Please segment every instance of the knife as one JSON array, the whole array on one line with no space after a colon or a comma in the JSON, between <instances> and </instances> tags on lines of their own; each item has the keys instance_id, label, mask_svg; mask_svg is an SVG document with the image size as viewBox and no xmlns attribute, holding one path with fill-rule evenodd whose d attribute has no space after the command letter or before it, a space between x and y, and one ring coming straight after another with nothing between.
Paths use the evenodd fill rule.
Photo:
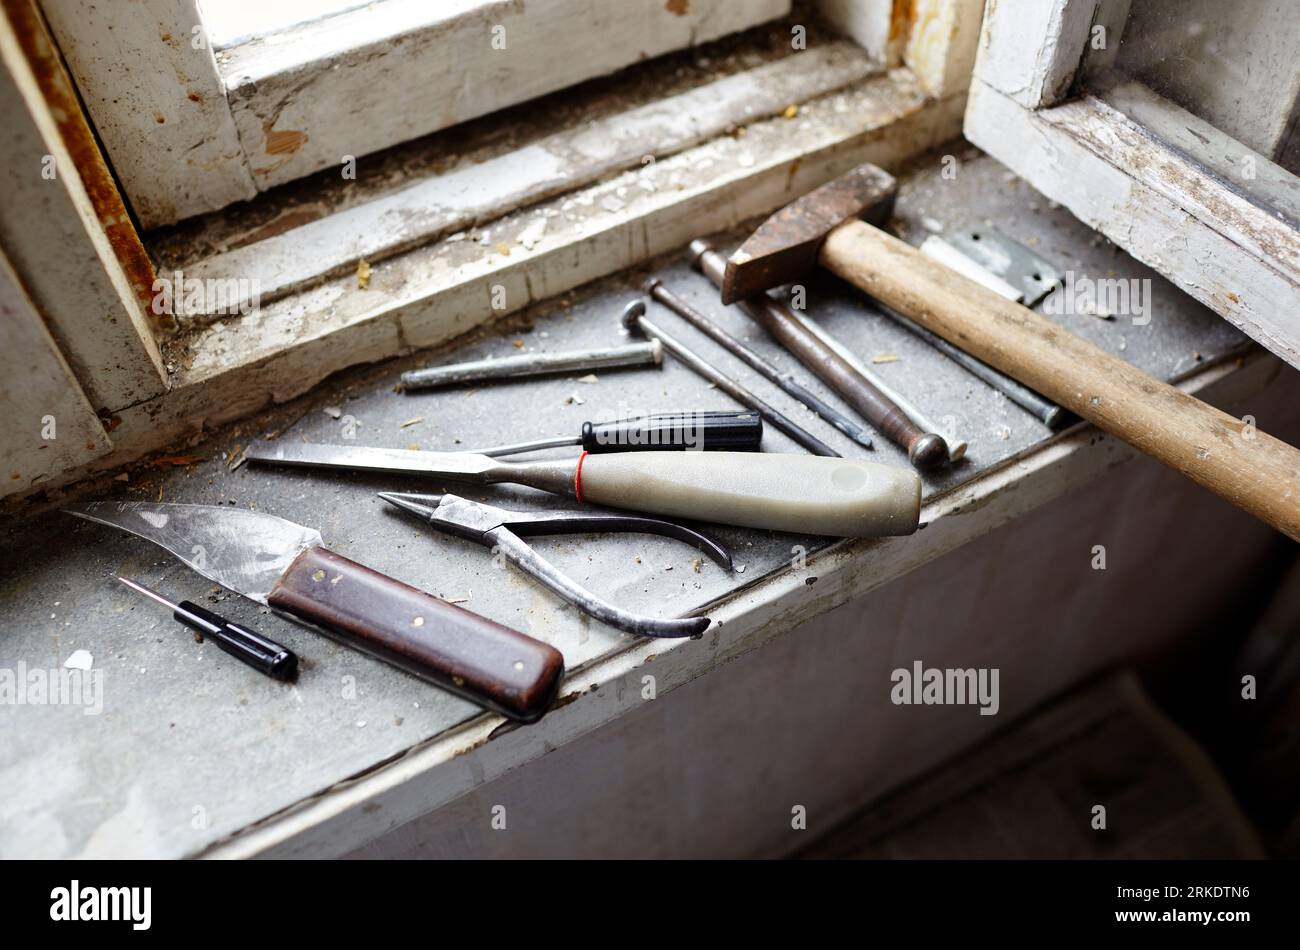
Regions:
<instances>
[{"instance_id":1,"label":"knife","mask_svg":"<svg viewBox=\"0 0 1300 950\"><path fill-rule=\"evenodd\" d=\"M599 505L771 530L845 537L873 537L911 534L918 528L921 480L909 469L849 458L832 458L795 454L715 452L648 452L583 455L568 459L516 463L482 455L305 443L254 442L245 453L249 460L274 464L412 474L476 484L515 483Z\"/></svg>"},{"instance_id":2,"label":"knife","mask_svg":"<svg viewBox=\"0 0 1300 950\"><path fill-rule=\"evenodd\" d=\"M318 531L269 514L217 506L136 502L93 502L62 509L69 514L129 532L161 546L199 574L282 615L512 719L527 723L541 718L559 691L564 659L555 648L419 590L326 549Z\"/></svg>"}]
</instances>

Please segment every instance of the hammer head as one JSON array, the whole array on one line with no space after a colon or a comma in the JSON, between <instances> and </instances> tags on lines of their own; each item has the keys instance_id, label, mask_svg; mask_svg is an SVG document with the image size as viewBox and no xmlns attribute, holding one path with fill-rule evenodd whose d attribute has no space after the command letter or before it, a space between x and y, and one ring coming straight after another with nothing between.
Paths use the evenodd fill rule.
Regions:
<instances>
[{"instance_id":1,"label":"hammer head","mask_svg":"<svg viewBox=\"0 0 1300 950\"><path fill-rule=\"evenodd\" d=\"M740 299L795 280L816 266L821 244L832 229L850 218L861 217L877 225L883 224L891 214L897 187L894 177L872 164L863 164L789 204L764 221L728 260L721 288L722 303L729 304Z\"/></svg>"}]
</instances>

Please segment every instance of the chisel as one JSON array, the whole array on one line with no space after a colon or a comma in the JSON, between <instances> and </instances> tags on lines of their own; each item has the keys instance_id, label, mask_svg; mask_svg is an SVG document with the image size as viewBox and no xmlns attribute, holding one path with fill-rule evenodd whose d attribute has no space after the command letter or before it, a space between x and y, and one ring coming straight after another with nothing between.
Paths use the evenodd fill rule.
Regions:
<instances>
[{"instance_id":1,"label":"chisel","mask_svg":"<svg viewBox=\"0 0 1300 950\"><path fill-rule=\"evenodd\" d=\"M763 431L762 420L756 412L705 411L682 413L660 414L602 422L584 422L579 435L503 445L469 451L475 454L497 457L526 453L545 449L578 445L590 453L660 450L759 451Z\"/></svg>"},{"instance_id":2,"label":"chisel","mask_svg":"<svg viewBox=\"0 0 1300 950\"><path fill-rule=\"evenodd\" d=\"M582 453L578 458L509 463L485 455L302 443L256 442L246 452L248 460L285 465L409 474L479 485L506 483L523 485L593 504L735 525L796 533L851 537L873 537L914 533L919 522L920 480L911 470L856 459L772 453L696 452Z\"/></svg>"}]
</instances>

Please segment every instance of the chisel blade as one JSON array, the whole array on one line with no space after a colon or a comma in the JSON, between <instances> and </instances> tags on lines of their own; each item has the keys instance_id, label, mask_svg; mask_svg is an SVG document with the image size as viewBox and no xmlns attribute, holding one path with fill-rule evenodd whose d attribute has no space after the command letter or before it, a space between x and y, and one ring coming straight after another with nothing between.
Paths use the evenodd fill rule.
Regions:
<instances>
[{"instance_id":1,"label":"chisel blade","mask_svg":"<svg viewBox=\"0 0 1300 950\"><path fill-rule=\"evenodd\" d=\"M374 447L329 445L306 443L284 443L259 441L251 445L244 455L250 460L284 465L373 471L391 473L411 473L458 478L469 481L479 481L491 470L500 468L502 463L498 460L480 454L451 452L435 452Z\"/></svg>"}]
</instances>

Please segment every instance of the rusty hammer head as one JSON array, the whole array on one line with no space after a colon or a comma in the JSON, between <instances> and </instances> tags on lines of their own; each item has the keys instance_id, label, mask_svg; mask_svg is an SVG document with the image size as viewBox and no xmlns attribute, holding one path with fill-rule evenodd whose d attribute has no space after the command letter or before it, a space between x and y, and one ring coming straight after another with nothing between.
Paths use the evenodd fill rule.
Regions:
<instances>
[{"instance_id":1,"label":"rusty hammer head","mask_svg":"<svg viewBox=\"0 0 1300 950\"><path fill-rule=\"evenodd\" d=\"M891 214L897 186L894 177L872 164L863 164L789 204L764 221L728 260L721 288L722 303L726 304L797 279L816 266L821 245L831 230L848 219L860 217L880 226Z\"/></svg>"}]
</instances>

